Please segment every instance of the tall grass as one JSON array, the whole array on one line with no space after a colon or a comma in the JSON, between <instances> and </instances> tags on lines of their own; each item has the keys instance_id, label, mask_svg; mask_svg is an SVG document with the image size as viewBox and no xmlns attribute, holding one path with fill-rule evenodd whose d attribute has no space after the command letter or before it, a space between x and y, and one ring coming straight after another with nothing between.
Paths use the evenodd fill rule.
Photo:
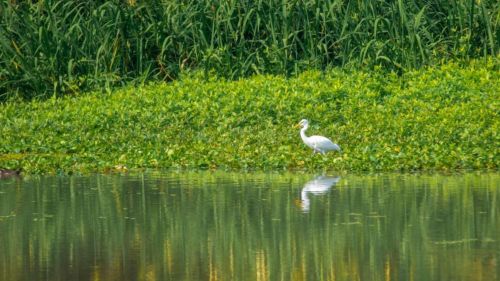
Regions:
<instances>
[{"instance_id":1,"label":"tall grass","mask_svg":"<svg viewBox=\"0 0 500 281\"><path fill-rule=\"evenodd\" d=\"M370 66L379 65L400 71L438 62L444 59L463 59L497 54L499 43L499 3L493 0L442 1L404 0L383 1L361 0L354 1L336 0L298 0L217 1L213 0L187 1L174 0L126 1L88 1L66 0L26 1L0 0L0 99L18 93L26 98L54 93L65 93L84 89L121 84L131 80L161 79L166 80L176 78L182 70L198 68L215 71L224 77L235 78L255 73L282 73L289 74L312 68L322 69L333 66Z\"/></svg>"}]
</instances>

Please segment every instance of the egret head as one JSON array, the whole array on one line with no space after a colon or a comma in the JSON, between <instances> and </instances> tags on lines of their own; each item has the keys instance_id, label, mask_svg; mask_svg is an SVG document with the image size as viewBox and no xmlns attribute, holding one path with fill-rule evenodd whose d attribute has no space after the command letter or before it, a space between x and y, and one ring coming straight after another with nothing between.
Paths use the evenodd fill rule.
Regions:
<instances>
[{"instance_id":1,"label":"egret head","mask_svg":"<svg viewBox=\"0 0 500 281\"><path fill-rule=\"evenodd\" d=\"M306 119L302 119L298 124L298 126L302 128L308 126L308 120Z\"/></svg>"}]
</instances>

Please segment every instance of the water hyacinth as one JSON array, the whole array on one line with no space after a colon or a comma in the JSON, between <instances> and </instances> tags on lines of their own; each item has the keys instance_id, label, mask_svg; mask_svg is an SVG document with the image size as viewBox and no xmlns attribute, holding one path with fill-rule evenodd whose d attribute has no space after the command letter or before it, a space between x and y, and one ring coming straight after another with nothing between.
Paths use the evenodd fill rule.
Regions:
<instances>
[{"instance_id":1,"label":"water hyacinth","mask_svg":"<svg viewBox=\"0 0 500 281\"><path fill-rule=\"evenodd\" d=\"M105 170L115 167L140 168L244 169L275 170L288 169L370 171L486 169L497 169L499 164L498 147L498 109L500 77L494 61L474 63L464 67L452 64L410 72L402 76L380 72L347 72L337 69L324 73L312 71L291 79L282 76L260 75L236 81L206 78L203 74L187 76L169 84L153 84L139 88L129 87L108 93L96 93L43 101L21 102L10 102L0 105L0 168L21 168L28 172L45 173ZM304 117L311 121L310 133L328 136L342 147L343 153L331 153L326 156L314 155L301 141L298 130L292 126Z\"/></svg>"}]
</instances>

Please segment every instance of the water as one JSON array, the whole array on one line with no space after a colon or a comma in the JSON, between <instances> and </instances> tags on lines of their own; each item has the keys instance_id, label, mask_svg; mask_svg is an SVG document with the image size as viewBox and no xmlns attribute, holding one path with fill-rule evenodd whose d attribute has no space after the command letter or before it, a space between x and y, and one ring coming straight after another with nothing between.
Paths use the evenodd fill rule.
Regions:
<instances>
[{"instance_id":1,"label":"water","mask_svg":"<svg viewBox=\"0 0 500 281\"><path fill-rule=\"evenodd\" d=\"M49 177L0 180L0 280L441 280L500 280L500 176L496 174L467 174L447 176L431 175L386 175L327 177L317 177L308 175L206 173L157 173L142 175L100 175L81 177Z\"/></svg>"}]
</instances>

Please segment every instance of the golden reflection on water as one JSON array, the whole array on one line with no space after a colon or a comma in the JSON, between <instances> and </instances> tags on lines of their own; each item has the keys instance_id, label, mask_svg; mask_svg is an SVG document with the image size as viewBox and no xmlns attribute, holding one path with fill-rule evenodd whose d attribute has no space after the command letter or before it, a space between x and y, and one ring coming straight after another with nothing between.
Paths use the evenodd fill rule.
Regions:
<instances>
[{"instance_id":1,"label":"golden reflection on water","mask_svg":"<svg viewBox=\"0 0 500 281\"><path fill-rule=\"evenodd\" d=\"M321 177L303 175L196 173L177 174L124 175L83 177L52 177L0 181L0 280L57 280L453 280L499 280L500 227L499 178L498 174L430 175L388 175ZM303 204L297 207L296 200L303 202L304 191L309 201L305 211Z\"/></svg>"}]
</instances>

